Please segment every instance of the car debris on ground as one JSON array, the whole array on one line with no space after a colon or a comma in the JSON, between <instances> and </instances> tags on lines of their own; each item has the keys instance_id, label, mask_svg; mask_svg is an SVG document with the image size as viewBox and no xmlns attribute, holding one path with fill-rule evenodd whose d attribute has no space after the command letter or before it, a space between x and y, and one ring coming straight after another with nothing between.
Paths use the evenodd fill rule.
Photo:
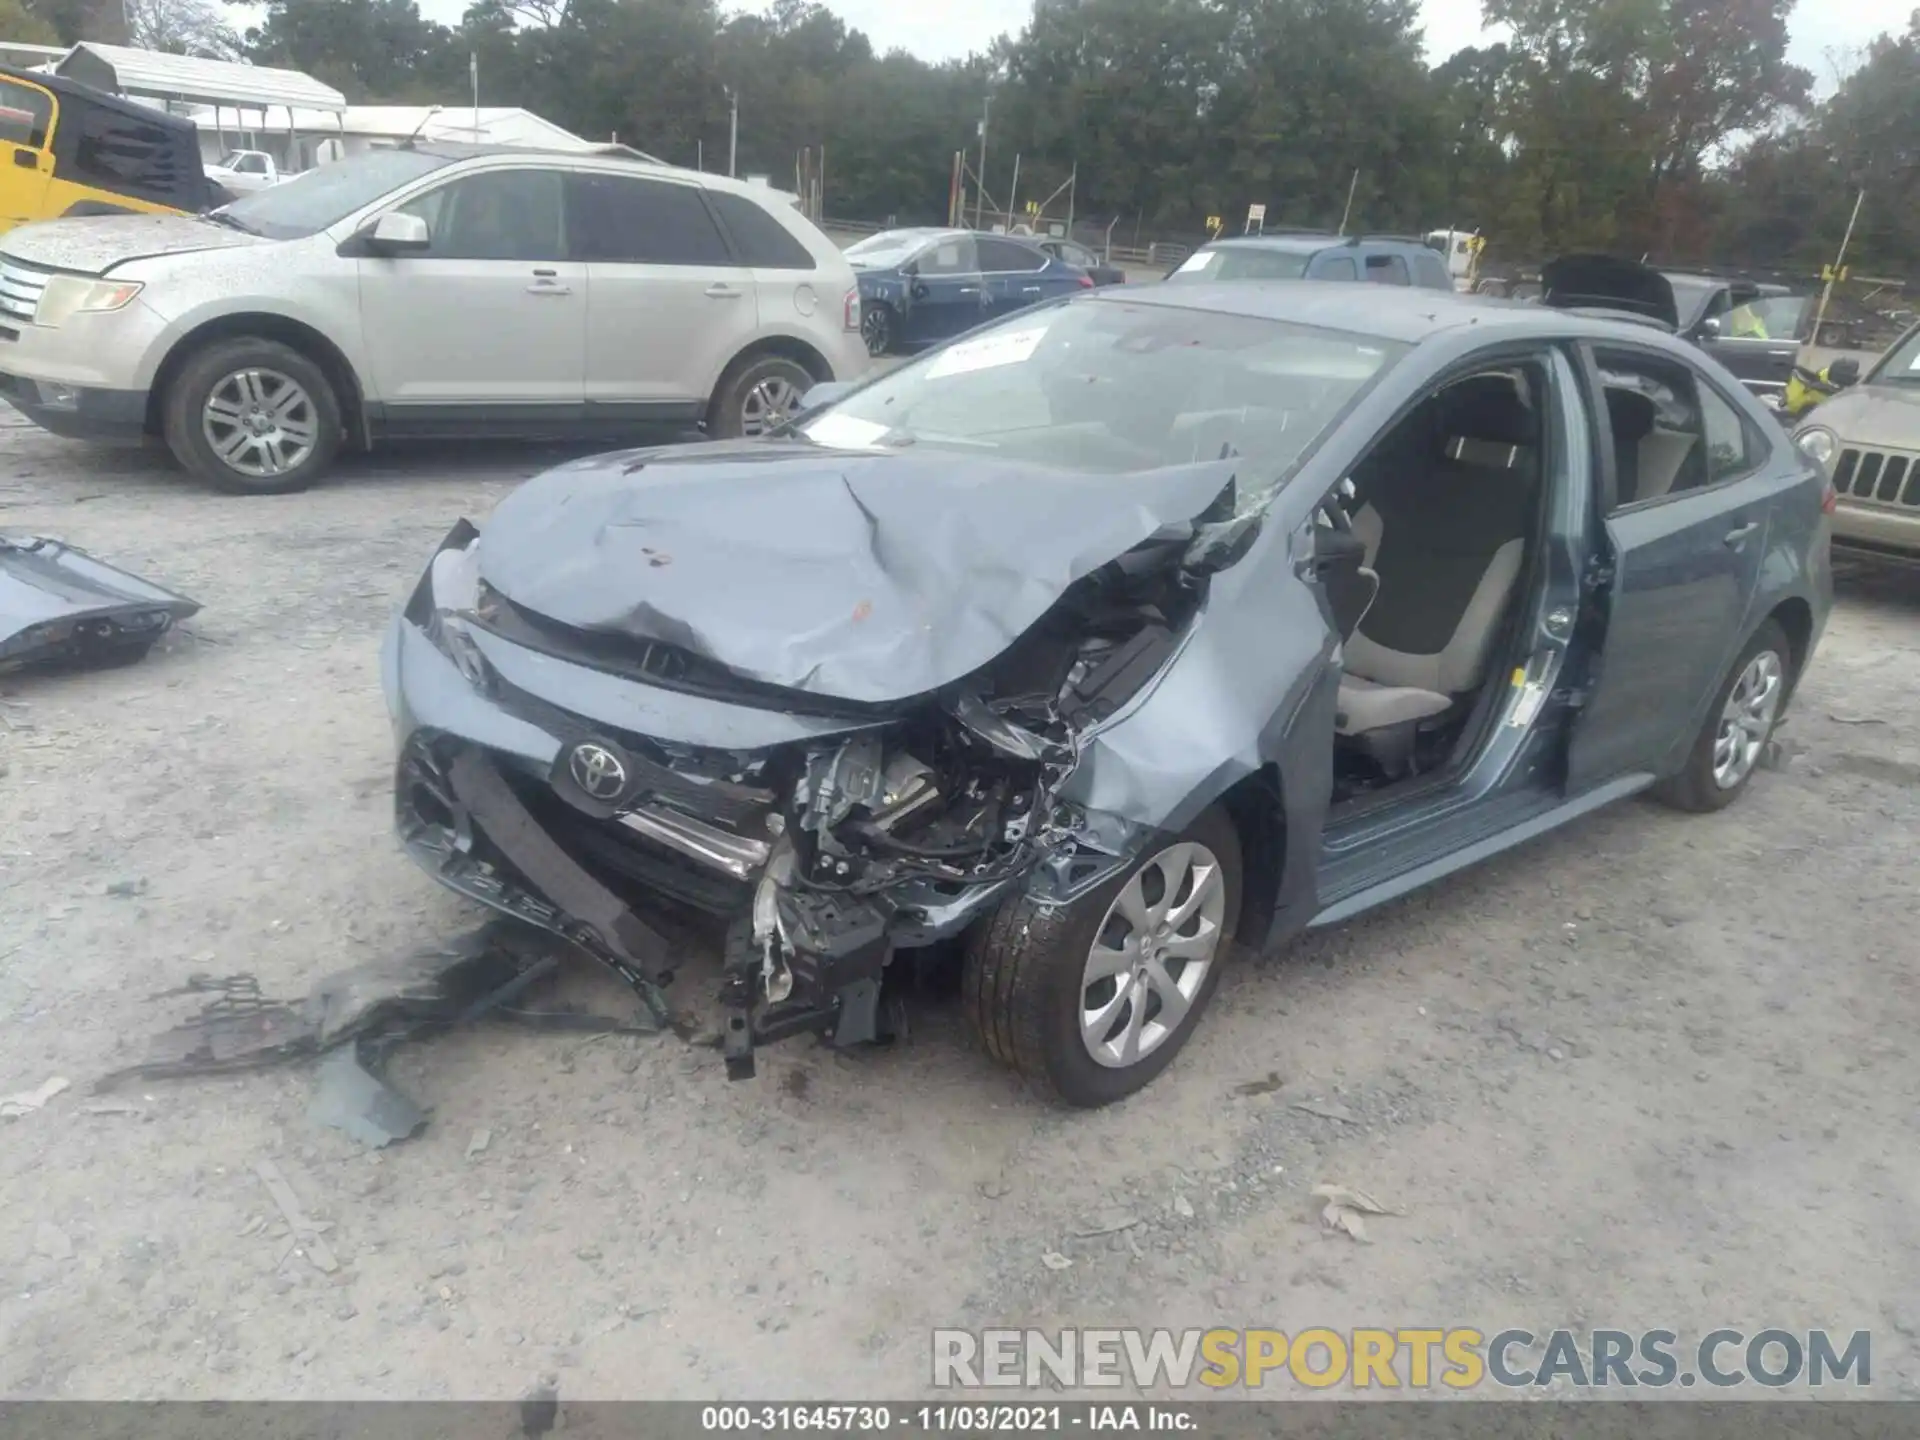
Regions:
<instances>
[{"instance_id":1,"label":"car debris on ground","mask_svg":"<svg viewBox=\"0 0 1920 1440\"><path fill-rule=\"evenodd\" d=\"M20 1118L43 1108L50 1100L69 1087L70 1081L63 1077L51 1077L33 1090L20 1092L0 1098L0 1118L12 1119Z\"/></svg>"},{"instance_id":2,"label":"car debris on ground","mask_svg":"<svg viewBox=\"0 0 1920 1440\"><path fill-rule=\"evenodd\" d=\"M0 536L0 672L30 667L77 668L114 666L140 660L168 629L199 612L200 603L99 560L82 550L51 538Z\"/></svg>"},{"instance_id":3,"label":"car debris on ground","mask_svg":"<svg viewBox=\"0 0 1920 1440\"><path fill-rule=\"evenodd\" d=\"M392 1050L402 1042L492 1016L538 1029L650 1035L664 1028L649 1012L632 1021L567 1010L531 1010L516 1003L534 983L555 972L571 947L529 926L498 917L443 944L424 945L392 960L378 961L327 975L299 1003L268 998L252 975L192 975L183 985L153 997L208 996L197 1013L153 1037L143 1058L102 1076L92 1087L100 1093L130 1078L170 1078L256 1069L321 1056L309 1117L375 1149L412 1137L428 1123L426 1113L387 1084L379 1073ZM35 1108L33 1092L4 1102Z\"/></svg>"}]
</instances>

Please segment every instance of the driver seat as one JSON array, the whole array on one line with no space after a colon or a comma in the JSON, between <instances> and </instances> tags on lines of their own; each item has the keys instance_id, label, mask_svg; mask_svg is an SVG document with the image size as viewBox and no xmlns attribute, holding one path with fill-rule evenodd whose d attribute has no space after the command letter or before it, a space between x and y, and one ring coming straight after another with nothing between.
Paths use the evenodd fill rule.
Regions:
<instances>
[{"instance_id":1,"label":"driver seat","mask_svg":"<svg viewBox=\"0 0 1920 1440\"><path fill-rule=\"evenodd\" d=\"M1361 505L1351 524L1366 548L1364 565L1378 575L1380 591L1346 647L1336 725L1338 734L1357 738L1390 775L1407 769L1419 722L1442 714L1483 684L1498 632L1524 567L1526 541L1539 488L1538 421L1511 375L1482 375L1463 380L1439 394L1426 417L1415 414L1413 448L1429 457L1424 464L1397 446L1377 457L1383 463L1355 481Z\"/></svg>"}]
</instances>

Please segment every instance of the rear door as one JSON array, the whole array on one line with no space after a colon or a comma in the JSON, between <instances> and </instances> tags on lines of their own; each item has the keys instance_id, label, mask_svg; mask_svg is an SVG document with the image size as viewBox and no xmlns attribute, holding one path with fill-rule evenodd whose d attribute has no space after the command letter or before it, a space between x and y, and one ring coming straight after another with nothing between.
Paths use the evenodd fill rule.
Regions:
<instances>
[{"instance_id":1,"label":"rear door","mask_svg":"<svg viewBox=\"0 0 1920 1440\"><path fill-rule=\"evenodd\" d=\"M578 419L583 395L586 294L585 267L569 259L564 231L562 171L538 165L470 171L412 197L396 208L426 221L430 245L425 253L357 259L364 348L388 422L399 428L434 429L494 424L505 428Z\"/></svg>"},{"instance_id":2,"label":"rear door","mask_svg":"<svg viewBox=\"0 0 1920 1440\"><path fill-rule=\"evenodd\" d=\"M1764 471L1770 443L1735 401L1721 392L1703 369L1665 353L1612 344L1584 349L1602 449L1601 546L1588 579L1603 633L1587 679L1569 753L1567 784L1572 795L1628 773L1663 775L1677 768L1750 625L1773 495Z\"/></svg>"},{"instance_id":3,"label":"rear door","mask_svg":"<svg viewBox=\"0 0 1920 1440\"><path fill-rule=\"evenodd\" d=\"M944 340L979 325L986 318L991 303L977 259L974 237L967 235L946 236L927 247L911 263L908 276L909 302L902 324L903 338L911 344Z\"/></svg>"},{"instance_id":4,"label":"rear door","mask_svg":"<svg viewBox=\"0 0 1920 1440\"><path fill-rule=\"evenodd\" d=\"M1398 286L1410 286L1412 282L1411 273L1405 257L1395 252L1369 251L1363 257L1364 279L1370 282Z\"/></svg>"},{"instance_id":5,"label":"rear door","mask_svg":"<svg viewBox=\"0 0 1920 1440\"><path fill-rule=\"evenodd\" d=\"M57 108L52 94L41 88L10 77L0 78L0 230L45 217L44 196L52 170L51 142Z\"/></svg>"},{"instance_id":6,"label":"rear door","mask_svg":"<svg viewBox=\"0 0 1920 1440\"><path fill-rule=\"evenodd\" d=\"M980 236L976 242L977 257L986 289L988 318L999 318L1036 303L1053 293L1059 293L1068 287L1052 278L1055 270L1063 277L1068 272L1058 267L1065 262L1049 263L1049 257L1038 249L996 236Z\"/></svg>"},{"instance_id":7,"label":"rear door","mask_svg":"<svg viewBox=\"0 0 1920 1440\"><path fill-rule=\"evenodd\" d=\"M585 264L587 292L584 390L590 413L666 420L699 418L724 368L758 333L758 295L753 271L736 260L699 184L653 176L581 170L567 176L569 239L573 256Z\"/></svg>"}]
</instances>

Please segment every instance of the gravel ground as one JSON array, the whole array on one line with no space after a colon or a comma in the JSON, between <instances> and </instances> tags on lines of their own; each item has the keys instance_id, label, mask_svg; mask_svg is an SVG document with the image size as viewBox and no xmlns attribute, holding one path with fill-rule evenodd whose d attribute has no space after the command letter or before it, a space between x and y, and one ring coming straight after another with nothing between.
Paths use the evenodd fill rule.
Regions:
<instances>
[{"instance_id":1,"label":"gravel ground","mask_svg":"<svg viewBox=\"0 0 1920 1440\"><path fill-rule=\"evenodd\" d=\"M310 495L250 501L202 493L151 453L84 450L16 424L0 430L0 527L59 536L200 598L206 610L136 669L0 681L0 1095L68 1076L73 1088L0 1129L0 1395L62 1397L507 1397L550 1372L570 1396L918 1395L928 1387L930 1327L959 1324L1473 1325L1871 1329L1876 1392L1913 1394L1920 1312L1920 999L1913 943L1920 788L1920 587L1899 573L1849 580L1787 735L1790 758L1728 813L1696 819L1631 802L1361 920L1231 972L1194 1046L1142 1097L1093 1115L1044 1109L965 1042L954 997L933 985L914 999L909 1043L840 1056L799 1041L763 1052L760 1080L730 1086L716 1057L669 1038L583 1038L486 1027L403 1049L393 1078L433 1114L421 1137L376 1155L307 1120L309 1069L137 1085L107 1114L86 1088L175 1013L147 998L198 971L256 973L268 994L298 996L317 975L445 935L477 917L406 864L389 835L390 740L375 673L379 632L453 517L477 515L557 452L499 447L398 452L360 461ZM1359 1244L1321 1229L1306 1191L1321 1180L1362 1187L1403 1208ZM297 1251L253 1166L277 1163L338 1261L326 1274Z\"/></svg>"}]
</instances>

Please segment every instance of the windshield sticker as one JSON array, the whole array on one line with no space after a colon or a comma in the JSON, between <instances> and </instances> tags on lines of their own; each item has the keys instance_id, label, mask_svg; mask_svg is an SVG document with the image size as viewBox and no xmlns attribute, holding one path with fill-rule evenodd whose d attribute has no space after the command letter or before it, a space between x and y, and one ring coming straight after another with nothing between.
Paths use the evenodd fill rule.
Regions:
<instances>
[{"instance_id":1,"label":"windshield sticker","mask_svg":"<svg viewBox=\"0 0 1920 1440\"><path fill-rule=\"evenodd\" d=\"M933 361L925 374L929 379L1021 363L1031 357L1049 326L1042 325L1007 331L1000 331L956 344L941 352Z\"/></svg>"},{"instance_id":2,"label":"windshield sticker","mask_svg":"<svg viewBox=\"0 0 1920 1440\"><path fill-rule=\"evenodd\" d=\"M889 426L847 415L830 412L802 427L802 433L812 442L825 446L850 449L873 448L889 430Z\"/></svg>"}]
</instances>

